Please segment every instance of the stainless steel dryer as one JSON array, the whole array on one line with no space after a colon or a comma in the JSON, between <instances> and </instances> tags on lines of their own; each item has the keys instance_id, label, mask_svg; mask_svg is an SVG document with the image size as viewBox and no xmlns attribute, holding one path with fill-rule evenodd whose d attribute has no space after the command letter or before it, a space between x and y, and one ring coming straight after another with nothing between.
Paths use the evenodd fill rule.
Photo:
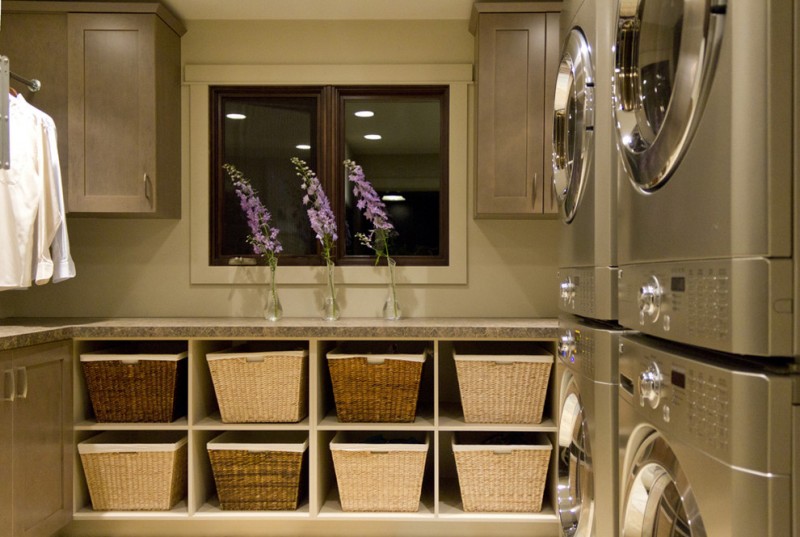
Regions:
<instances>
[{"instance_id":1,"label":"stainless steel dryer","mask_svg":"<svg viewBox=\"0 0 800 537\"><path fill-rule=\"evenodd\" d=\"M561 14L562 56L557 77L554 107L553 158L553 183L561 219L559 249L560 311L594 319L617 320L616 255L614 216L616 201L616 173L614 167L616 156L610 111L612 62L611 48L615 13L611 2L590 0L565 1Z\"/></svg>"},{"instance_id":2,"label":"stainless steel dryer","mask_svg":"<svg viewBox=\"0 0 800 537\"><path fill-rule=\"evenodd\" d=\"M572 317L560 319L559 363L561 372L558 432L558 457L559 479L557 493L557 509L563 535L569 537L613 537L617 535L617 499L618 495L617 448L617 387L618 341L621 334L620 330L612 330L603 325Z\"/></svg>"},{"instance_id":3,"label":"stainless steel dryer","mask_svg":"<svg viewBox=\"0 0 800 537\"><path fill-rule=\"evenodd\" d=\"M792 0L619 0L616 30L614 100L616 133L621 163L618 212L619 324L663 338L742 355L788 356L792 354L792 257L791 238L793 57Z\"/></svg>"},{"instance_id":4,"label":"stainless steel dryer","mask_svg":"<svg viewBox=\"0 0 800 537\"><path fill-rule=\"evenodd\" d=\"M792 437L792 379L787 369L774 365L772 371L753 367L730 355L723 357L709 351L702 352L661 342L657 346L646 336L626 336L621 338L619 403L620 457L620 536L625 537L662 536L699 537L782 537L792 533L792 457L797 458L800 447Z\"/></svg>"}]
</instances>

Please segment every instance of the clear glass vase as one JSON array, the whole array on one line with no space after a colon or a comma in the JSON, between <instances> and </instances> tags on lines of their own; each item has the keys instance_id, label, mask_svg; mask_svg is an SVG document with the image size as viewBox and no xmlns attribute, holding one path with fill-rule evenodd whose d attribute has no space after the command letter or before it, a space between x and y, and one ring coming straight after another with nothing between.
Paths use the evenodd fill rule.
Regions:
<instances>
[{"instance_id":1,"label":"clear glass vase","mask_svg":"<svg viewBox=\"0 0 800 537\"><path fill-rule=\"evenodd\" d=\"M334 321L339 319L341 313L336 294L334 268L335 270L335 264L331 261L327 261L326 266L326 276L327 290L324 299L322 314L324 320L329 321Z\"/></svg>"},{"instance_id":2,"label":"clear glass vase","mask_svg":"<svg viewBox=\"0 0 800 537\"><path fill-rule=\"evenodd\" d=\"M388 295L383 307L383 318L389 320L397 320L401 318L402 314L400 305L397 299L396 280L395 276L396 268L396 262L391 258L387 258L388 276Z\"/></svg>"},{"instance_id":3,"label":"clear glass vase","mask_svg":"<svg viewBox=\"0 0 800 537\"><path fill-rule=\"evenodd\" d=\"M270 272L270 280L267 295L266 306L264 314L266 320L273 321L277 321L283 317L283 311L278 294L276 284L276 272L277 264L269 264Z\"/></svg>"}]
</instances>

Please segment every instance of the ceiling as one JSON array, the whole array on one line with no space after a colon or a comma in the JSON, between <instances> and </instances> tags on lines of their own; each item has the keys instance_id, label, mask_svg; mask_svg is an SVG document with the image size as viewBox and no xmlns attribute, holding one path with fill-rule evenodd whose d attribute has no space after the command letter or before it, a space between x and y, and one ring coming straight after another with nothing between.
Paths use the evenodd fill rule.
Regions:
<instances>
[{"instance_id":1,"label":"ceiling","mask_svg":"<svg viewBox=\"0 0 800 537\"><path fill-rule=\"evenodd\" d=\"M392 19L421 20L469 20L473 0L223 0L162 0L179 18L186 20L245 20L264 19L287 20L369 20Z\"/></svg>"}]
</instances>

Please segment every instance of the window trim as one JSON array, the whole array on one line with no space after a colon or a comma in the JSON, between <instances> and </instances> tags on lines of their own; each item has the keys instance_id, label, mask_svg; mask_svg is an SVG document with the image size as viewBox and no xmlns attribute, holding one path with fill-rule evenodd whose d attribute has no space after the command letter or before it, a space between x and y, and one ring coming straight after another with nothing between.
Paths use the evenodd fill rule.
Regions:
<instances>
[{"instance_id":1,"label":"window trim","mask_svg":"<svg viewBox=\"0 0 800 537\"><path fill-rule=\"evenodd\" d=\"M184 71L185 90L184 128L185 138L184 147L188 147L189 192L191 239L190 280L192 284L262 284L267 281L267 268L263 266L209 266L209 154L210 146L209 85L374 85L382 84L405 85L449 85L449 161L448 230L449 264L445 266L402 266L398 273L401 284L424 285L467 284L467 274L468 108L472 71L472 64L404 64L393 65L186 65ZM385 275L380 266L337 266L341 284L385 284ZM319 285L323 280L320 266L279 266L281 285Z\"/></svg>"}]
</instances>

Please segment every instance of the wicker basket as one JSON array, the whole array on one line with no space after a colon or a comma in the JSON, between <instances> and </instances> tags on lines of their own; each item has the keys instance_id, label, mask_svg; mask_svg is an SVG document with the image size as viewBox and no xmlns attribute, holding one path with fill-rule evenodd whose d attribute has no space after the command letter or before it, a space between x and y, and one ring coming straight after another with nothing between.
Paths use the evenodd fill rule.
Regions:
<instances>
[{"instance_id":1,"label":"wicker basket","mask_svg":"<svg viewBox=\"0 0 800 537\"><path fill-rule=\"evenodd\" d=\"M98 422L170 422L186 413L186 351L170 351L167 344L161 351L157 344L153 346L142 344L123 347L109 351L80 354L80 359L95 417Z\"/></svg>"},{"instance_id":2,"label":"wicker basket","mask_svg":"<svg viewBox=\"0 0 800 537\"><path fill-rule=\"evenodd\" d=\"M297 510L303 458L308 446L307 432L246 432L225 432L208 443L207 447L221 508L225 510Z\"/></svg>"},{"instance_id":3,"label":"wicker basket","mask_svg":"<svg viewBox=\"0 0 800 537\"><path fill-rule=\"evenodd\" d=\"M453 350L464 417L466 423L498 423L535 424L541 423L553 358L551 354L545 353L531 354L531 344L487 347L463 346L464 352L458 347ZM482 350L495 351L491 354L473 352Z\"/></svg>"},{"instance_id":4,"label":"wicker basket","mask_svg":"<svg viewBox=\"0 0 800 537\"><path fill-rule=\"evenodd\" d=\"M342 510L350 512L418 512L426 459L429 446L429 439L427 434L416 439L421 443L407 443L410 433L385 433L382 437L386 440L385 444L368 442L364 434L359 435L353 432L339 432L330 443ZM402 437L403 442L397 442L398 436Z\"/></svg>"},{"instance_id":5,"label":"wicker basket","mask_svg":"<svg viewBox=\"0 0 800 537\"><path fill-rule=\"evenodd\" d=\"M552 448L546 437L532 433L494 434L494 438L480 433L460 433L453 436L453 449L464 510L468 512L540 512ZM510 441L505 437L512 436Z\"/></svg>"},{"instance_id":6,"label":"wicker basket","mask_svg":"<svg viewBox=\"0 0 800 537\"><path fill-rule=\"evenodd\" d=\"M342 348L327 353L327 361L331 377L338 421L344 422L413 422L415 418L422 370L427 354L424 350L406 353L375 354L367 352L360 352L354 348Z\"/></svg>"},{"instance_id":7,"label":"wicker basket","mask_svg":"<svg viewBox=\"0 0 800 537\"><path fill-rule=\"evenodd\" d=\"M185 496L187 472L187 440L182 431L115 431L102 433L78 444L78 448L94 511L120 510L170 510Z\"/></svg>"},{"instance_id":8,"label":"wicker basket","mask_svg":"<svg viewBox=\"0 0 800 537\"><path fill-rule=\"evenodd\" d=\"M308 370L308 351L302 350L259 351L250 352L248 346L206 355L222 419L224 423L279 422L298 422L307 416Z\"/></svg>"}]
</instances>

